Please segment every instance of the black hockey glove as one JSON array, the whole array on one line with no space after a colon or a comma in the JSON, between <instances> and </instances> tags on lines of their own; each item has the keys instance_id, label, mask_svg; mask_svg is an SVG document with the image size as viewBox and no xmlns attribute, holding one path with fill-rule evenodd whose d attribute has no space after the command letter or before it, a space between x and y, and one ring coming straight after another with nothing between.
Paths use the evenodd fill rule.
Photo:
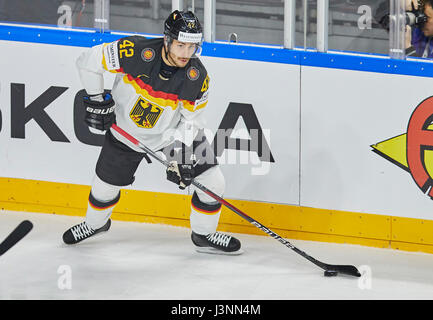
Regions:
<instances>
[{"instance_id":1,"label":"black hockey glove","mask_svg":"<svg viewBox=\"0 0 433 320\"><path fill-rule=\"evenodd\" d=\"M172 182L179 185L179 188L183 190L184 189L191 184L192 180L194 176L194 169L192 164L178 164L177 161L171 161L166 171L167 175L167 179Z\"/></svg>"},{"instance_id":2,"label":"black hockey glove","mask_svg":"<svg viewBox=\"0 0 433 320\"><path fill-rule=\"evenodd\" d=\"M84 105L86 109L85 121L88 126L95 128L102 131L109 129L115 121L115 112L114 114L115 104L110 93L104 94L106 95L101 94L93 96L84 96Z\"/></svg>"}]
</instances>

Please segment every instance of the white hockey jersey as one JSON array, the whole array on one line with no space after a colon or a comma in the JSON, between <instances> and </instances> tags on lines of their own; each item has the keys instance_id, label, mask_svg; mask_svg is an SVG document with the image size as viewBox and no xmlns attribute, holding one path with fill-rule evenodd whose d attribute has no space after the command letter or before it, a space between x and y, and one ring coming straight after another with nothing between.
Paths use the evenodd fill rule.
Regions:
<instances>
[{"instance_id":1,"label":"white hockey jersey","mask_svg":"<svg viewBox=\"0 0 433 320\"><path fill-rule=\"evenodd\" d=\"M116 104L115 111L117 125L151 149L158 150L165 147L176 139L190 145L198 130L204 127L203 112L207 104L209 84L209 77L205 68L197 57L190 60L186 67L178 69L170 79L164 80L159 77L162 57L163 38L149 39L139 36L132 36L123 38L113 42L94 46L82 54L77 60L77 66L84 89L90 95L104 93L103 73L108 71L116 74L115 79L111 93ZM111 129L112 134L120 141L137 151L143 152L114 130Z\"/></svg>"}]
</instances>

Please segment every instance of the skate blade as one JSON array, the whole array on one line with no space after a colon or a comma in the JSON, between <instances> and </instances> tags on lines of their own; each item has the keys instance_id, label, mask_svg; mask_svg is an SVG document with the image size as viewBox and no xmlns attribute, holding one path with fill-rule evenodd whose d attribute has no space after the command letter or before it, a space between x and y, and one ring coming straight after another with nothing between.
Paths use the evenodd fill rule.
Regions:
<instances>
[{"instance_id":1,"label":"skate blade","mask_svg":"<svg viewBox=\"0 0 433 320\"><path fill-rule=\"evenodd\" d=\"M212 254L225 255L240 255L244 253L245 252L241 249L240 249L237 251L231 252L227 252L210 247L195 247L195 250L200 253Z\"/></svg>"}]
</instances>

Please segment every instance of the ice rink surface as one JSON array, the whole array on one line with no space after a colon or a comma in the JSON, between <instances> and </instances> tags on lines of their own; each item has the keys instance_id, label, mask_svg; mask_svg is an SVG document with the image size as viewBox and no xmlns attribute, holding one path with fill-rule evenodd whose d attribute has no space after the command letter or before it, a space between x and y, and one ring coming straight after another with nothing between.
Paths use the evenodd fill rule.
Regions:
<instances>
[{"instance_id":1,"label":"ice rink surface","mask_svg":"<svg viewBox=\"0 0 433 320\"><path fill-rule=\"evenodd\" d=\"M82 221L83 217L73 217L49 214L0 211L0 242L23 220L30 220L34 226L31 232L0 258L0 300L13 300L41 299L48 300L94 299L99 300L209 300L376 300L381 299L392 300L409 299L424 300L433 298L433 255L359 246L295 240L290 240L295 246L321 261L333 264L351 264L361 268L364 275L360 278L342 276L325 278L321 269L268 236L236 235L242 242L244 254L237 256L209 255L195 252L190 239L190 230L186 228L130 222L113 221L111 230L74 246L63 245L62 234L68 228Z\"/></svg>"}]
</instances>

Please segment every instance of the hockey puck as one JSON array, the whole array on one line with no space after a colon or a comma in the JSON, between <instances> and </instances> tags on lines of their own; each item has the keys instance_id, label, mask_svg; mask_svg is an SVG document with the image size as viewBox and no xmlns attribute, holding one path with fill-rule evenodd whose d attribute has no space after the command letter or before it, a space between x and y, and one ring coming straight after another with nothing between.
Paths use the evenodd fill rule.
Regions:
<instances>
[{"instance_id":1,"label":"hockey puck","mask_svg":"<svg viewBox=\"0 0 433 320\"><path fill-rule=\"evenodd\" d=\"M324 272L324 276L326 277L330 277L337 276L338 272L334 270L325 270Z\"/></svg>"}]
</instances>

